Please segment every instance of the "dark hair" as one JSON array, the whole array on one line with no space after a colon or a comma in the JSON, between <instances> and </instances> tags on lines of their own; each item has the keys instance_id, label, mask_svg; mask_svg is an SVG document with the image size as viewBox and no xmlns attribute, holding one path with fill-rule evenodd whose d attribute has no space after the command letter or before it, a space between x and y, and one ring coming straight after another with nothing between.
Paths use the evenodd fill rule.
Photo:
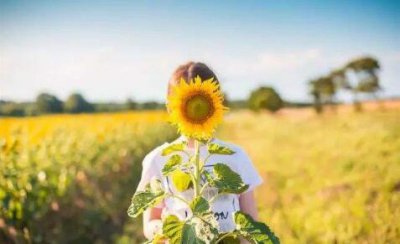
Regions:
<instances>
[{"instance_id":1,"label":"dark hair","mask_svg":"<svg viewBox=\"0 0 400 244\"><path fill-rule=\"evenodd\" d=\"M178 67L173 73L172 76L169 81L168 88L168 93L170 92L171 86L175 85L182 77L187 82L196 77L197 76L199 76L202 80L206 80L212 78L217 82L219 82L217 77L213 71L205 64L200 62L193 62L191 61L179 66Z\"/></svg>"}]
</instances>

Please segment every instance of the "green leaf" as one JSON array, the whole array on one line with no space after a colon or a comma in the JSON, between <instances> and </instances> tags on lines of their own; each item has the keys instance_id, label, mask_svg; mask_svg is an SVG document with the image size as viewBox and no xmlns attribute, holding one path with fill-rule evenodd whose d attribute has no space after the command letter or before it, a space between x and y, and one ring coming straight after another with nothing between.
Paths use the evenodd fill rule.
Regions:
<instances>
[{"instance_id":1,"label":"green leaf","mask_svg":"<svg viewBox=\"0 0 400 244\"><path fill-rule=\"evenodd\" d=\"M225 164L221 163L216 163L213 168L213 172L214 176L211 176L208 172L204 172L206 178L210 185L217 188L219 193L229 193L240 194L248 189L249 185L244 184L239 174L230 169L230 167Z\"/></svg>"},{"instance_id":2,"label":"green leaf","mask_svg":"<svg viewBox=\"0 0 400 244\"><path fill-rule=\"evenodd\" d=\"M152 178L150 181L150 185L149 185L145 187L148 188L149 186L151 187L147 190L150 191L154 193L163 192L163 188L162 184L160 180L156 178Z\"/></svg>"},{"instance_id":3,"label":"green leaf","mask_svg":"<svg viewBox=\"0 0 400 244\"><path fill-rule=\"evenodd\" d=\"M184 150L186 146L186 142L180 142L182 143L172 144L168 146L169 147L164 148L161 154L162 156L166 156L174 152L176 152L183 151Z\"/></svg>"},{"instance_id":4,"label":"green leaf","mask_svg":"<svg viewBox=\"0 0 400 244\"><path fill-rule=\"evenodd\" d=\"M185 223L183 227L182 239L182 243L193 244L204 244L207 242L205 242L196 236L196 231L195 226L187 223Z\"/></svg>"},{"instance_id":5,"label":"green leaf","mask_svg":"<svg viewBox=\"0 0 400 244\"><path fill-rule=\"evenodd\" d=\"M162 234L156 234L152 240L149 240L143 243L144 244L155 244L166 243L163 241L167 238Z\"/></svg>"},{"instance_id":6,"label":"green leaf","mask_svg":"<svg viewBox=\"0 0 400 244\"><path fill-rule=\"evenodd\" d=\"M253 220L250 215L244 213L240 211L234 212L234 220L236 224L236 228L243 237L258 244L270 243L275 244L280 244L279 238L275 236L275 235L265 223L259 222Z\"/></svg>"},{"instance_id":7,"label":"green leaf","mask_svg":"<svg viewBox=\"0 0 400 244\"><path fill-rule=\"evenodd\" d=\"M140 191L135 193L132 198L131 203L129 207L127 212L129 216L134 218L141 214L142 212L151 207L156 205L157 204L164 198L165 194L162 190L154 192L151 191L150 182L146 187L145 191Z\"/></svg>"},{"instance_id":8,"label":"green leaf","mask_svg":"<svg viewBox=\"0 0 400 244\"><path fill-rule=\"evenodd\" d=\"M163 175L166 175L172 172L178 168L178 167L182 162L182 157L180 155L176 155L176 154L170 157L164 166L162 170Z\"/></svg>"},{"instance_id":9,"label":"green leaf","mask_svg":"<svg viewBox=\"0 0 400 244\"><path fill-rule=\"evenodd\" d=\"M169 238L169 243L172 244L181 244L182 242L182 231L184 224L184 222L180 221L178 217L174 215L168 215L163 222L163 234L167 237Z\"/></svg>"},{"instance_id":10,"label":"green leaf","mask_svg":"<svg viewBox=\"0 0 400 244\"><path fill-rule=\"evenodd\" d=\"M194 215L201 215L209 211L210 207L210 206L207 200L204 198L200 196L198 196L191 202L190 207L191 208Z\"/></svg>"},{"instance_id":11,"label":"green leaf","mask_svg":"<svg viewBox=\"0 0 400 244\"><path fill-rule=\"evenodd\" d=\"M184 224L183 228L182 239L182 243L194 244L198 244L215 243L215 241L218 236L218 231L216 228L206 221L202 220L202 219L197 217L193 217L188 221Z\"/></svg>"},{"instance_id":12,"label":"green leaf","mask_svg":"<svg viewBox=\"0 0 400 244\"><path fill-rule=\"evenodd\" d=\"M231 155L235 153L234 151L227 147L217 144L213 143L209 143L211 144L208 144L208 152L211 154Z\"/></svg>"},{"instance_id":13,"label":"green leaf","mask_svg":"<svg viewBox=\"0 0 400 244\"><path fill-rule=\"evenodd\" d=\"M177 190L181 192L187 190L191 184L191 178L189 174L182 171L182 170L179 169L174 171L171 174L171 178L174 185Z\"/></svg>"},{"instance_id":14,"label":"green leaf","mask_svg":"<svg viewBox=\"0 0 400 244\"><path fill-rule=\"evenodd\" d=\"M174 244L182 244L180 243L189 244L198 244L215 243L215 241L218 236L218 230L206 221L204 221L200 218L194 217L184 222L179 220L179 218L173 215L169 215L164 221L163 226L163 234L169 238L169 243Z\"/></svg>"},{"instance_id":15,"label":"green leaf","mask_svg":"<svg viewBox=\"0 0 400 244\"><path fill-rule=\"evenodd\" d=\"M219 244L240 244L240 239L236 237L232 236L228 236L222 239L222 240L217 243Z\"/></svg>"}]
</instances>

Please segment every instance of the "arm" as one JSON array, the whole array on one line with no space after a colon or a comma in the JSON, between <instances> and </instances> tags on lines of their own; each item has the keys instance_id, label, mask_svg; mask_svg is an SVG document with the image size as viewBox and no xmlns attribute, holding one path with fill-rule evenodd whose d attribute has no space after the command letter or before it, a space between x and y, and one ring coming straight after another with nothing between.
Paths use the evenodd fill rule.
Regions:
<instances>
[{"instance_id":1,"label":"arm","mask_svg":"<svg viewBox=\"0 0 400 244\"><path fill-rule=\"evenodd\" d=\"M258 217L258 212L255 201L254 196L253 190L251 190L240 195L239 200L240 205L240 209L244 212L250 215L253 219L257 221Z\"/></svg>"},{"instance_id":2,"label":"arm","mask_svg":"<svg viewBox=\"0 0 400 244\"><path fill-rule=\"evenodd\" d=\"M149 240L153 239L154 235L159 232L162 228L162 224L161 217L162 208L151 208L144 211L143 216L143 228L144 236Z\"/></svg>"},{"instance_id":3,"label":"arm","mask_svg":"<svg viewBox=\"0 0 400 244\"><path fill-rule=\"evenodd\" d=\"M258 212L255 201L254 196L253 190L251 190L249 191L244 193L239 196L239 202L241 211L242 211L250 215L253 219L257 221L258 217ZM240 243L243 244L250 244L250 242L249 242L243 238L240 238Z\"/></svg>"},{"instance_id":4,"label":"arm","mask_svg":"<svg viewBox=\"0 0 400 244\"><path fill-rule=\"evenodd\" d=\"M159 164L159 160L157 158L158 153L158 149L155 149L148 154L147 154L143 160L142 167L142 172L140 181L137 187L136 192L145 190L147 184L149 184L153 178L157 179L161 179L161 172ZM164 207L162 202L160 204L152 208L150 208L143 212L143 232L144 236L148 239L153 239L154 235L161 230L162 226L161 217L162 208Z\"/></svg>"}]
</instances>

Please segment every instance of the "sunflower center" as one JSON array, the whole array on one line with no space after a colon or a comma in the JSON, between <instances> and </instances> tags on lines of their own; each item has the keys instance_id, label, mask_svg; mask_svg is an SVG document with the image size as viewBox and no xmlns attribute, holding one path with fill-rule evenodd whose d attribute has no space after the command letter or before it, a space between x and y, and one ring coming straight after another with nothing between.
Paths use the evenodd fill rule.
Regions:
<instances>
[{"instance_id":1,"label":"sunflower center","mask_svg":"<svg viewBox=\"0 0 400 244\"><path fill-rule=\"evenodd\" d=\"M203 122L209 118L213 113L214 109L211 99L203 94L197 94L187 100L185 105L185 110L187 118L196 123Z\"/></svg>"}]
</instances>

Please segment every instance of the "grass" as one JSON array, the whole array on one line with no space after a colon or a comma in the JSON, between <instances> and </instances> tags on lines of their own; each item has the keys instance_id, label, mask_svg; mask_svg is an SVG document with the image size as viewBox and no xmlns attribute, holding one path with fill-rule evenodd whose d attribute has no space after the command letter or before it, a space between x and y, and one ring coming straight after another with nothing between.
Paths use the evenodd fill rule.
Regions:
<instances>
[{"instance_id":1,"label":"grass","mask_svg":"<svg viewBox=\"0 0 400 244\"><path fill-rule=\"evenodd\" d=\"M276 233L284 243L398 243L400 238L400 106L395 106L385 111L368 111L357 113L340 111L336 114L328 113L318 117L308 110L286 110L277 115L265 113L254 114L248 111L231 112L219 132L219 137L242 146L248 153L265 181L255 192L261 220L267 223ZM87 115L61 115L14 119L0 119L0 204L0 240L14 241L26 234L33 242L65 240L99 242L135 243L142 239L140 218L136 220L128 219L125 212L140 174L140 163L146 153L159 144L174 137L174 130L164 124L165 113L153 112ZM44 172L46 179L39 180ZM80 232L68 232L69 228Z\"/></svg>"},{"instance_id":2,"label":"grass","mask_svg":"<svg viewBox=\"0 0 400 244\"><path fill-rule=\"evenodd\" d=\"M255 192L261 220L267 222L280 238L283 243L394 243L400 241L400 114L398 109L384 111L371 111L363 113L347 113L302 116L288 114L273 116L266 113L255 114L245 111L230 114L219 134L221 138L241 145L248 153L265 181Z\"/></svg>"}]
</instances>

